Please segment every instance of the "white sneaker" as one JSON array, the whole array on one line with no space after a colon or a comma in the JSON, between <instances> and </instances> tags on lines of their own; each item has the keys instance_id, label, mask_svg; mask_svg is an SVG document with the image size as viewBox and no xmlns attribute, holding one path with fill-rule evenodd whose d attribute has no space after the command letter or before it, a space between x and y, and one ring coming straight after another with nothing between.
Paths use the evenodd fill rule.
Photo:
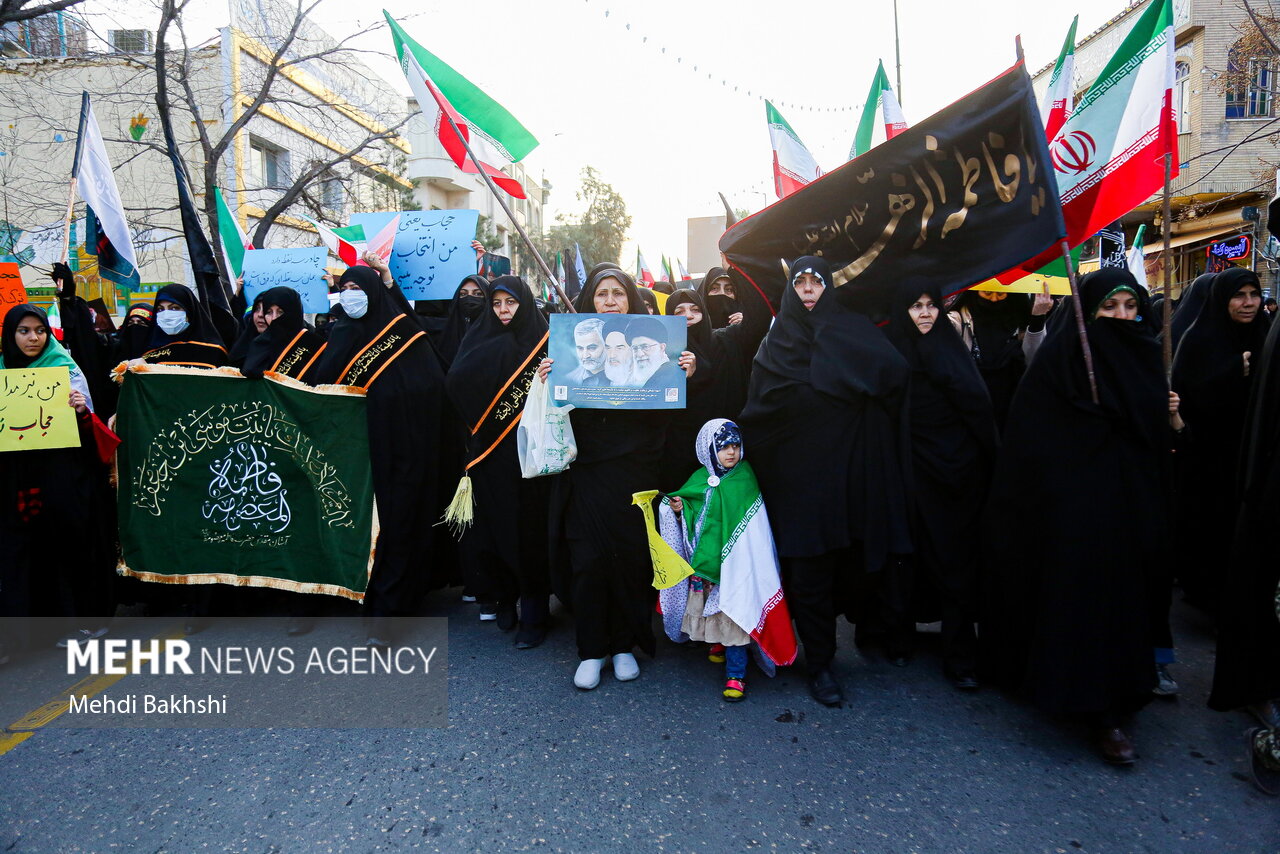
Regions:
<instances>
[{"instance_id":1,"label":"white sneaker","mask_svg":"<svg viewBox=\"0 0 1280 854\"><path fill-rule=\"evenodd\" d=\"M637 662L633 654L629 653L618 654L613 656L613 667L615 678L621 681L630 681L636 679L640 672Z\"/></svg>"},{"instance_id":2,"label":"white sneaker","mask_svg":"<svg viewBox=\"0 0 1280 854\"><path fill-rule=\"evenodd\" d=\"M606 658L586 659L581 661L575 674L574 683L579 689L588 690L594 689L599 685L601 670Z\"/></svg>"}]
</instances>

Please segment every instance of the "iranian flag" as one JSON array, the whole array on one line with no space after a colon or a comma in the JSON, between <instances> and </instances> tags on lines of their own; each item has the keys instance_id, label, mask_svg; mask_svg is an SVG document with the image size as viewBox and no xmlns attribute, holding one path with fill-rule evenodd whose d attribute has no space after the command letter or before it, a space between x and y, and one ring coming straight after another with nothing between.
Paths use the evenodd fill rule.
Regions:
<instances>
[{"instance_id":1,"label":"iranian flag","mask_svg":"<svg viewBox=\"0 0 1280 854\"><path fill-rule=\"evenodd\" d=\"M250 239L241 227L238 219L231 210L221 189L215 187L218 221L218 229L228 280L233 283L239 279L242 273L244 256L246 252L255 248Z\"/></svg>"},{"instance_id":2,"label":"iranian flag","mask_svg":"<svg viewBox=\"0 0 1280 854\"><path fill-rule=\"evenodd\" d=\"M1178 176L1177 137L1173 105L1174 59L1173 0L1152 0L1100 75L1050 142L1051 160L1055 169L1070 245L1074 246L1138 206L1164 185L1163 155L1172 153L1172 177Z\"/></svg>"},{"instance_id":3,"label":"iranian flag","mask_svg":"<svg viewBox=\"0 0 1280 854\"><path fill-rule=\"evenodd\" d=\"M773 167L776 192L779 198L784 198L809 183L821 177L823 173L811 154L772 103L766 100L767 117L771 144L773 149Z\"/></svg>"},{"instance_id":4,"label":"iranian flag","mask_svg":"<svg viewBox=\"0 0 1280 854\"><path fill-rule=\"evenodd\" d=\"M502 106L448 65L411 39L384 9L392 34L398 60L424 116L457 167L467 173L478 173L481 169L504 191L515 198L524 199L526 195L520 183L500 170L526 156L538 143L531 133ZM480 162L474 164L448 121L450 116L471 147Z\"/></svg>"},{"instance_id":5,"label":"iranian flag","mask_svg":"<svg viewBox=\"0 0 1280 854\"><path fill-rule=\"evenodd\" d=\"M1074 93L1074 48L1075 36L1078 19L1078 14L1073 20L1050 78L1042 110L1042 115L1048 139L1052 141L1071 113Z\"/></svg>"},{"instance_id":6,"label":"iranian flag","mask_svg":"<svg viewBox=\"0 0 1280 854\"><path fill-rule=\"evenodd\" d=\"M682 260L677 257L677 264L681 281L689 280L690 277Z\"/></svg>"},{"instance_id":7,"label":"iranian flag","mask_svg":"<svg viewBox=\"0 0 1280 854\"><path fill-rule=\"evenodd\" d=\"M876 113L880 111L886 141L906 130L908 126L895 94L892 89L881 60L872 82L857 129L853 146L849 156L850 160L870 150L873 146Z\"/></svg>"},{"instance_id":8,"label":"iranian flag","mask_svg":"<svg viewBox=\"0 0 1280 854\"><path fill-rule=\"evenodd\" d=\"M637 281L651 288L656 281L641 251L637 247Z\"/></svg>"},{"instance_id":9,"label":"iranian flag","mask_svg":"<svg viewBox=\"0 0 1280 854\"><path fill-rule=\"evenodd\" d=\"M1127 258L1127 268L1141 286L1148 288L1145 266L1144 237L1146 225L1140 225Z\"/></svg>"},{"instance_id":10,"label":"iranian flag","mask_svg":"<svg viewBox=\"0 0 1280 854\"><path fill-rule=\"evenodd\" d=\"M366 239L363 226L357 225L332 229L304 215L299 215L316 229L325 246L347 266L357 266L361 264L361 257L366 250Z\"/></svg>"}]
</instances>

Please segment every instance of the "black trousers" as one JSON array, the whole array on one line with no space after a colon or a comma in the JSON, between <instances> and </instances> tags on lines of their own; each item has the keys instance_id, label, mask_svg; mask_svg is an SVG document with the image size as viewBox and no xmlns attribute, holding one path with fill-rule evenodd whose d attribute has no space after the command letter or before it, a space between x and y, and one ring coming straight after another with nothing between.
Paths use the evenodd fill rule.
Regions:
<instances>
[{"instance_id":1,"label":"black trousers","mask_svg":"<svg viewBox=\"0 0 1280 854\"><path fill-rule=\"evenodd\" d=\"M836 650L836 620L840 613L847 611L853 597L854 550L846 548L811 557L783 558L785 594L804 651L808 672L813 675L827 668L834 658Z\"/></svg>"}]
</instances>

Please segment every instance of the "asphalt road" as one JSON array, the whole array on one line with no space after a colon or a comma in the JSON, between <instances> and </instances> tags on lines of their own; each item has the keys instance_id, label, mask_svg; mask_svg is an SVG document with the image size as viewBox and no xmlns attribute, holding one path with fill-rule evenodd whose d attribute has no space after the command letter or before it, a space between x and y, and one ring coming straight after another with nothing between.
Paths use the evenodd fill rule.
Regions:
<instances>
[{"instance_id":1,"label":"asphalt road","mask_svg":"<svg viewBox=\"0 0 1280 854\"><path fill-rule=\"evenodd\" d=\"M1096 758L1082 729L1050 720L992 689L964 696L945 682L930 641L907 669L893 668L873 653L859 654L845 625L837 664L851 701L842 709L825 709L809 699L799 672L768 680L751 670L747 701L733 706L721 701L722 666L708 663L703 652L660 641L657 660L641 659L641 677L623 684L606 675L595 692L579 692L570 683L576 662L571 626L563 616L543 647L524 652L449 590L433 597L436 614L450 616L449 727L423 730L88 730L56 721L0 756L0 852L148 851L547 851L1172 852L1280 852L1280 800L1263 797L1245 780L1244 716L1212 713L1204 705L1211 669L1212 643L1193 613L1178 607L1181 699L1150 704L1132 730L1142 757L1133 769L1112 769Z\"/></svg>"}]
</instances>

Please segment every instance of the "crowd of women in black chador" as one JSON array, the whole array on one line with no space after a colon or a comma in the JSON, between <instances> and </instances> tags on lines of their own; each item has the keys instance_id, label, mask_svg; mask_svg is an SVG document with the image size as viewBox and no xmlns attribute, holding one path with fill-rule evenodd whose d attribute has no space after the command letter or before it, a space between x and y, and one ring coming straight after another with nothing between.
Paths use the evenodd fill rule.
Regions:
<instances>
[{"instance_id":1,"label":"crowd of women in black chador","mask_svg":"<svg viewBox=\"0 0 1280 854\"><path fill-rule=\"evenodd\" d=\"M1091 724L1102 757L1121 765L1135 761L1127 720L1155 694L1176 694L1169 612L1174 584L1219 621L1212 708L1249 710L1267 727L1280 728L1280 621L1275 613L1279 567L1260 532L1280 508L1280 348L1264 314L1257 276L1238 268L1197 279L1174 314L1175 361L1169 391L1149 295L1126 271L1105 269L1080 280L1080 308L1094 369L1089 375L1070 297L1051 311L1048 298L966 294L946 305L946 284L901 288L874 315L836 288L826 260L795 258L776 309L747 278L716 267L696 287L672 291L663 309L687 324L688 408L679 412L575 409L570 416L579 455L559 476L523 479L510 418L550 369L545 309L520 277L467 277L451 299L415 313L382 263L369 256L337 278L328 325L313 330L295 292L277 288L257 295L236 342L222 342L188 288L168 285L151 305L133 305L109 340L87 332L92 320L62 284L65 348L54 339L41 309L18 305L3 318L4 367L68 363L107 372L119 361L241 369L251 379L272 371L311 384L338 383L366 388L373 474L381 525L366 604L371 644L389 641L384 617L420 612L424 592L461 582L521 650L540 646L551 624L551 593L573 614L578 657L573 684L592 690L607 665L621 682L639 676L634 650L655 653L649 546L632 493L679 486L696 466L691 435L715 416L734 418L751 448L814 698L832 706L844 701L835 643L840 615L857 625L857 644L880 642L889 661L904 666L914 653L916 623L940 621L942 667L955 688L972 691L985 681L1020 692L1046 710ZM112 601L113 515L105 468L87 434L82 449L23 453L3 468L0 553L0 601L5 613L54 613L74 618L74 629L97 633ZM648 314L651 309L631 277L611 263L593 268L574 308L585 313ZM39 545L72 528L100 531L73 565ZM465 474L475 516L453 536L438 522ZM75 369L82 432L93 430L94 377Z\"/></svg>"}]
</instances>

